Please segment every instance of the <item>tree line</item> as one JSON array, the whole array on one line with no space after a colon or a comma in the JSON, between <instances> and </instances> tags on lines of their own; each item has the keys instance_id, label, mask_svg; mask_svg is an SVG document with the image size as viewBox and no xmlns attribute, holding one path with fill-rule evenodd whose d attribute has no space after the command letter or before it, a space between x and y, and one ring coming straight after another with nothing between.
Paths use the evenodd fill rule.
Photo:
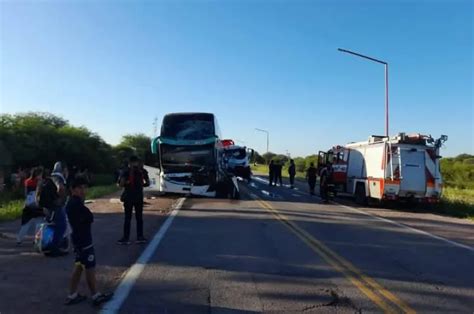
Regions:
<instances>
[{"instance_id":1,"label":"tree line","mask_svg":"<svg viewBox=\"0 0 474 314\"><path fill-rule=\"evenodd\" d=\"M20 167L30 167L42 165L46 168L51 167L55 161L60 160L80 168L86 168L95 173L111 173L119 167L134 153L147 163L152 158L150 150L150 137L140 133L124 135L118 145L111 145L107 143L97 134L84 127L73 126L66 120L50 113L24 113L14 115L0 114L0 140L12 158L11 168L16 169ZM452 158L442 158L441 163L441 170L445 184L453 187L474 189L474 155L462 154ZM268 164L272 159L287 166L290 158L286 155L269 152L261 155L256 151L252 162L260 164ZM297 172L304 172L312 162L316 164L318 155L311 155L304 157L294 157Z\"/></svg>"},{"instance_id":2,"label":"tree line","mask_svg":"<svg viewBox=\"0 0 474 314\"><path fill-rule=\"evenodd\" d=\"M144 159L150 154L150 138L143 134L124 135L119 145L114 146L107 143L97 134L84 127L73 126L65 119L49 113L25 113L12 115L6 114L0 115L0 140L7 151L2 153L11 155L11 166L14 171L20 167L27 168L41 165L49 169L55 162L59 160L81 168L86 168L95 173L111 173L127 160L130 155L135 154Z\"/></svg>"}]
</instances>

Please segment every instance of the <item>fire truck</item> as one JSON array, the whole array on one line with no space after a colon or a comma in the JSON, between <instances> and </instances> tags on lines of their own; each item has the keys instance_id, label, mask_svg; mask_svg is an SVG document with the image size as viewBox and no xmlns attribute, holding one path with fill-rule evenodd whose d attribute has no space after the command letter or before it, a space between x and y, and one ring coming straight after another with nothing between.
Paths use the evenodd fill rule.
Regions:
<instances>
[{"instance_id":1,"label":"fire truck","mask_svg":"<svg viewBox=\"0 0 474 314\"><path fill-rule=\"evenodd\" d=\"M376 136L370 136L368 141L350 143L344 146L336 146L326 152L319 152L318 165L318 172L322 179L327 180L337 193L346 193L354 197L356 202L362 205L367 204L369 200L385 201L389 200L398 201L413 201L431 203L435 203L439 201L442 191L442 180L439 161L441 157L439 153L440 148L447 139L446 134L435 140L430 136L418 134L410 134L400 133L394 137Z\"/></svg>"}]
</instances>

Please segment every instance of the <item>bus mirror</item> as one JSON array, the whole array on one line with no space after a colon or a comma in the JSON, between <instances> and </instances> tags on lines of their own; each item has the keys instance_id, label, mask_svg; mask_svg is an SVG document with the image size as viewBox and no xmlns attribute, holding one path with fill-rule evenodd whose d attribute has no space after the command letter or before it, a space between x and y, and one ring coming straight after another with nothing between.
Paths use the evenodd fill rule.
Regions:
<instances>
[{"instance_id":1,"label":"bus mirror","mask_svg":"<svg viewBox=\"0 0 474 314\"><path fill-rule=\"evenodd\" d=\"M152 154L158 154L158 138L156 138L152 140L151 145L151 150Z\"/></svg>"}]
</instances>

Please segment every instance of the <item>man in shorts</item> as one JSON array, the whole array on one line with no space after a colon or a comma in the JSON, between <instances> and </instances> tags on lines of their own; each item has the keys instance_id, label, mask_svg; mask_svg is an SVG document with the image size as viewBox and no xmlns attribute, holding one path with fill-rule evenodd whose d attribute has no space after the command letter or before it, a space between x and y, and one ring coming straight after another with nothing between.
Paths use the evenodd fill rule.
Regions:
<instances>
[{"instance_id":1,"label":"man in shorts","mask_svg":"<svg viewBox=\"0 0 474 314\"><path fill-rule=\"evenodd\" d=\"M112 294L97 292L95 271L96 261L92 237L91 226L94 219L92 213L84 204L88 181L84 178L78 177L72 181L70 189L71 195L66 205L66 211L72 230L72 240L76 255L75 260L75 264L70 284L70 290L65 302L66 305L76 304L85 300L86 297L78 293L78 287L84 268L86 280L90 291L93 304L97 306L111 299Z\"/></svg>"}]
</instances>

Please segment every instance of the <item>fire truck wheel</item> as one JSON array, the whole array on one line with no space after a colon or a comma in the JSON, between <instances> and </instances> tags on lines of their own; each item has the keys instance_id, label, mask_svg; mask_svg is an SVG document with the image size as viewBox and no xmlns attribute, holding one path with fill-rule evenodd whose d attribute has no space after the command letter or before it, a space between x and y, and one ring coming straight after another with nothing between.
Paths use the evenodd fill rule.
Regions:
<instances>
[{"instance_id":1,"label":"fire truck wheel","mask_svg":"<svg viewBox=\"0 0 474 314\"><path fill-rule=\"evenodd\" d=\"M363 205L363 206L367 205L367 198L364 184L358 183L356 187L355 196L355 202L359 205Z\"/></svg>"}]
</instances>

